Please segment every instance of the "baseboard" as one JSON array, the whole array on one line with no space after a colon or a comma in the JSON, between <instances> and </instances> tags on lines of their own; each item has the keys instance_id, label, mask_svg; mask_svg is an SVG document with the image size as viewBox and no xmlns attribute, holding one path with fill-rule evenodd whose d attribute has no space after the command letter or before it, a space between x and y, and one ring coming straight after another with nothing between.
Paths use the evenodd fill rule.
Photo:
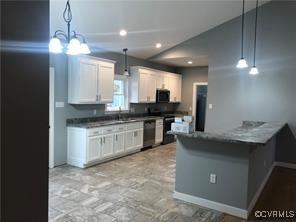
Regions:
<instances>
[{"instance_id":1,"label":"baseboard","mask_svg":"<svg viewBox=\"0 0 296 222\"><path fill-rule=\"evenodd\" d=\"M296 164L291 163L279 162L275 162L275 165L280 167L291 168L292 169L296 169Z\"/></svg>"},{"instance_id":2,"label":"baseboard","mask_svg":"<svg viewBox=\"0 0 296 222\"><path fill-rule=\"evenodd\" d=\"M194 196L182 193L175 191L173 197L174 195L174 198L187 202L195 204L208 208L212 209L229 214L235 216L245 219L247 219L248 214L247 210L239 208L217 202L212 201Z\"/></svg>"},{"instance_id":3,"label":"baseboard","mask_svg":"<svg viewBox=\"0 0 296 222\"><path fill-rule=\"evenodd\" d=\"M266 184L273 170L276 165L275 161L270 168L268 172L261 183L260 187L259 188L252 199L249 205L248 210L248 217L249 215L252 211L258 199Z\"/></svg>"}]
</instances>

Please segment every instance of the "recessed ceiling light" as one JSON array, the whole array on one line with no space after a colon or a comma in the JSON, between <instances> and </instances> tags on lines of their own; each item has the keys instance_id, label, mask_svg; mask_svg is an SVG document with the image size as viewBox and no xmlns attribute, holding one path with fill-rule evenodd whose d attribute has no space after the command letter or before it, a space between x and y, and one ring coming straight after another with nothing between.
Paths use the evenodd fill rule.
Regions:
<instances>
[{"instance_id":1,"label":"recessed ceiling light","mask_svg":"<svg viewBox=\"0 0 296 222\"><path fill-rule=\"evenodd\" d=\"M191 61L186 62L189 64L190 64L194 63Z\"/></svg>"},{"instance_id":2,"label":"recessed ceiling light","mask_svg":"<svg viewBox=\"0 0 296 222\"><path fill-rule=\"evenodd\" d=\"M155 47L157 48L161 48L162 46L162 44L161 43L157 43Z\"/></svg>"},{"instance_id":3,"label":"recessed ceiling light","mask_svg":"<svg viewBox=\"0 0 296 222\"><path fill-rule=\"evenodd\" d=\"M127 31L123 29L124 30L120 30L119 34L121 35L119 36L126 36L127 35Z\"/></svg>"}]
</instances>

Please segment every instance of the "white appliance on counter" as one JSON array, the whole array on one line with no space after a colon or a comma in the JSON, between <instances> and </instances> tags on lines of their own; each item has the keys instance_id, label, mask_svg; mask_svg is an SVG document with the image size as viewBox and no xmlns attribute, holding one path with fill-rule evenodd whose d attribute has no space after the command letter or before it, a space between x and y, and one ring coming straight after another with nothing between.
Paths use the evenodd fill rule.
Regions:
<instances>
[{"instance_id":1,"label":"white appliance on counter","mask_svg":"<svg viewBox=\"0 0 296 222\"><path fill-rule=\"evenodd\" d=\"M184 116L183 118L177 117L179 118L175 118L175 122L172 123L171 128L172 131L182 133L193 133L194 131L193 121L193 117L191 116Z\"/></svg>"}]
</instances>

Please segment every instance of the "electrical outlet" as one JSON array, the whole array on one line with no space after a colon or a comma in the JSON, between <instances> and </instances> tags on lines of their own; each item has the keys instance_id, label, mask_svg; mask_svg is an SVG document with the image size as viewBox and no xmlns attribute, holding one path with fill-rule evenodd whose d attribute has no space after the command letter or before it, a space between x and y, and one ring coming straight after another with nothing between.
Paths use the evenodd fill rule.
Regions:
<instances>
[{"instance_id":1,"label":"electrical outlet","mask_svg":"<svg viewBox=\"0 0 296 222\"><path fill-rule=\"evenodd\" d=\"M217 180L216 182L217 178L216 174L210 174L210 183L215 184L216 184Z\"/></svg>"}]
</instances>

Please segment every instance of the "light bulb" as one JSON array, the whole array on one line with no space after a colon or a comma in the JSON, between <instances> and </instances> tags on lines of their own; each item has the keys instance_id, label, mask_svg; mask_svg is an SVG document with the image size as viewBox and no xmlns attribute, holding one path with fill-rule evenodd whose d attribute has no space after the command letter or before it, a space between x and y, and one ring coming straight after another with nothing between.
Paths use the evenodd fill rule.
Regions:
<instances>
[{"instance_id":1,"label":"light bulb","mask_svg":"<svg viewBox=\"0 0 296 222\"><path fill-rule=\"evenodd\" d=\"M84 41L80 46L80 53L83 54L90 54L91 52L88 46Z\"/></svg>"},{"instance_id":2,"label":"light bulb","mask_svg":"<svg viewBox=\"0 0 296 222\"><path fill-rule=\"evenodd\" d=\"M249 74L251 75L255 75L259 74L259 72L256 66L253 66L250 71Z\"/></svg>"},{"instance_id":3,"label":"light bulb","mask_svg":"<svg viewBox=\"0 0 296 222\"><path fill-rule=\"evenodd\" d=\"M158 43L154 46L157 48L161 48L162 46L162 44L160 43Z\"/></svg>"},{"instance_id":4,"label":"light bulb","mask_svg":"<svg viewBox=\"0 0 296 222\"><path fill-rule=\"evenodd\" d=\"M243 58L241 58L238 62L236 67L241 69L249 67L248 66L247 61Z\"/></svg>"},{"instance_id":5,"label":"light bulb","mask_svg":"<svg viewBox=\"0 0 296 222\"><path fill-rule=\"evenodd\" d=\"M77 38L73 37L67 47L67 51L66 53L70 55L76 55L80 54L81 45L79 40Z\"/></svg>"},{"instance_id":6,"label":"light bulb","mask_svg":"<svg viewBox=\"0 0 296 222\"><path fill-rule=\"evenodd\" d=\"M121 35L119 36L126 36L127 35L127 31L123 29L124 30L120 30L119 34Z\"/></svg>"},{"instance_id":7,"label":"light bulb","mask_svg":"<svg viewBox=\"0 0 296 222\"><path fill-rule=\"evenodd\" d=\"M56 37L52 37L50 40L49 45L49 51L52 53L62 53L63 47L60 40Z\"/></svg>"}]
</instances>

